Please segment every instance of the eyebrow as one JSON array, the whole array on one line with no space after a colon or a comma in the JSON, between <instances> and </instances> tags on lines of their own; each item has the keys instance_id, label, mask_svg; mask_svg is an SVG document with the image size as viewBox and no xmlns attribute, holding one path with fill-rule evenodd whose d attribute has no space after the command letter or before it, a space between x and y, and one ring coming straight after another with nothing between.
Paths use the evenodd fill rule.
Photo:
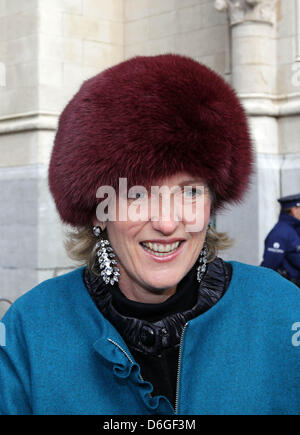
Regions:
<instances>
[{"instance_id":1,"label":"eyebrow","mask_svg":"<svg viewBox=\"0 0 300 435\"><path fill-rule=\"evenodd\" d=\"M182 187L183 186L188 186L194 184L200 185L201 186L205 186L206 184L202 181L191 179L189 180L185 180L182 182L177 184Z\"/></svg>"}]
</instances>

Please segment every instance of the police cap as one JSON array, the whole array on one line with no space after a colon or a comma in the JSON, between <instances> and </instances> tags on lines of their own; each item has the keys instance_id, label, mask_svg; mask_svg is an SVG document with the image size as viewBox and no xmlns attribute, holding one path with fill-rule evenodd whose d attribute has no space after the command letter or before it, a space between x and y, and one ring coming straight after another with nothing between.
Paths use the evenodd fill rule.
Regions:
<instances>
[{"instance_id":1,"label":"police cap","mask_svg":"<svg viewBox=\"0 0 300 435\"><path fill-rule=\"evenodd\" d=\"M283 197L278 199L278 201L283 209L288 209L294 207L300 207L300 193L298 194L296 194Z\"/></svg>"}]
</instances>

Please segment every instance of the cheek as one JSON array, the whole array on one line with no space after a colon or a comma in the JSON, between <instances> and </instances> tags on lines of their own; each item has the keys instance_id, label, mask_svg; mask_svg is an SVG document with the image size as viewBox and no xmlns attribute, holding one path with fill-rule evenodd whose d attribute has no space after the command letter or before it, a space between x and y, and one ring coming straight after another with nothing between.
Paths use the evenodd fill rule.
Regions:
<instances>
[{"instance_id":1,"label":"cheek","mask_svg":"<svg viewBox=\"0 0 300 435\"><path fill-rule=\"evenodd\" d=\"M210 197L207 197L204 202L204 225L206 226L208 223L210 218L211 210L211 201Z\"/></svg>"},{"instance_id":2,"label":"cheek","mask_svg":"<svg viewBox=\"0 0 300 435\"><path fill-rule=\"evenodd\" d=\"M211 207L210 203L208 204L207 204L204 211L205 223L207 223L209 221L210 217Z\"/></svg>"},{"instance_id":3,"label":"cheek","mask_svg":"<svg viewBox=\"0 0 300 435\"><path fill-rule=\"evenodd\" d=\"M107 230L110 242L111 242L112 246L116 252L125 247L127 247L131 244L134 243L141 229L141 224L139 223L127 221L123 222L117 221L119 222L109 222L107 225Z\"/></svg>"},{"instance_id":4,"label":"cheek","mask_svg":"<svg viewBox=\"0 0 300 435\"><path fill-rule=\"evenodd\" d=\"M186 226L186 230L192 232L196 231L197 232L201 232L205 230L210 218L211 203L209 198L205 198L200 200L192 206L187 207L184 211L184 218L183 220Z\"/></svg>"}]
</instances>

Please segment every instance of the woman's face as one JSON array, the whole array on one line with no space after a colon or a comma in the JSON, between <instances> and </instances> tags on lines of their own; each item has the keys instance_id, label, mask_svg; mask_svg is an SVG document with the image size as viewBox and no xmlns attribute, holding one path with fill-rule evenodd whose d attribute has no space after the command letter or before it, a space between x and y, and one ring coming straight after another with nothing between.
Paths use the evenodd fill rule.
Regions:
<instances>
[{"instance_id":1,"label":"woman's face","mask_svg":"<svg viewBox=\"0 0 300 435\"><path fill-rule=\"evenodd\" d=\"M160 181L159 187L164 186L166 194L160 195L154 193L147 195L136 195L132 198L119 195L116 202L117 220L106 222L109 239L114 250L120 271L119 286L122 292L130 299L142 302L161 302L175 293L177 284L185 276L195 263L203 246L210 214L211 201L209 192L202 180L193 177L186 173L180 173ZM127 209L129 216L126 220L118 220L119 209ZM143 209L143 219L135 218ZM99 225L99 221L95 219L93 225Z\"/></svg>"}]
</instances>

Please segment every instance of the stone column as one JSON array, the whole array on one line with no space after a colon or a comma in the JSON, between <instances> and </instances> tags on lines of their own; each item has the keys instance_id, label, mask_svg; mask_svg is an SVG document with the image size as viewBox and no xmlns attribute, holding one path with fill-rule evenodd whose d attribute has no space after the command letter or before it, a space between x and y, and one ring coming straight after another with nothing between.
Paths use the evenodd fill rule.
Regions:
<instances>
[{"instance_id":1,"label":"stone column","mask_svg":"<svg viewBox=\"0 0 300 435\"><path fill-rule=\"evenodd\" d=\"M263 249L263 241L272 224L277 219L278 209L276 200L280 195L280 163L278 129L278 109L276 105L277 83L277 71L276 10L277 0L215 0L216 9L227 13L229 24L231 28L231 81L248 113L257 161L256 172L253 178L250 190L243 205L231 209L217 218L218 228L229 232L235 240L235 247L226 254L230 257L256 265L260 263Z\"/></svg>"}]
</instances>

